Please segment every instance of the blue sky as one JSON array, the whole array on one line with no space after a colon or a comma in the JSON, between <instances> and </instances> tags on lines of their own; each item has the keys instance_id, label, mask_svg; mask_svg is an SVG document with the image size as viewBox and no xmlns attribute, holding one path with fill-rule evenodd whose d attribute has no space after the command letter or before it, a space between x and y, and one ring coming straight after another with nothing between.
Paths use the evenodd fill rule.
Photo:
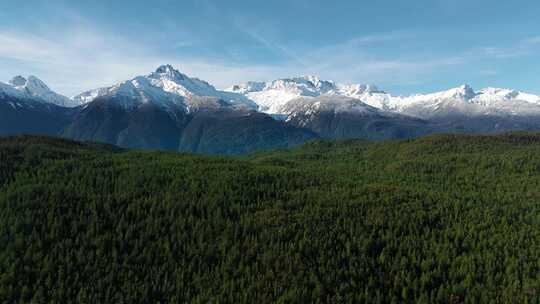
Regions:
<instances>
[{"instance_id":1,"label":"blue sky","mask_svg":"<svg viewBox=\"0 0 540 304\"><path fill-rule=\"evenodd\" d=\"M17 74L38 76L60 93L72 95L88 89L107 85L152 71L161 63L171 63L186 74L204 79L220 88L250 80L264 80L310 74L346 83L369 83L395 94L425 93L445 89L467 83L476 88L491 86L513 88L540 95L540 0L497 1L489 0L387 0L369 1L347 0L322 1L316 0L228 1L206 0L117 1L1 0L0 5L0 81L6 81Z\"/></svg>"}]
</instances>

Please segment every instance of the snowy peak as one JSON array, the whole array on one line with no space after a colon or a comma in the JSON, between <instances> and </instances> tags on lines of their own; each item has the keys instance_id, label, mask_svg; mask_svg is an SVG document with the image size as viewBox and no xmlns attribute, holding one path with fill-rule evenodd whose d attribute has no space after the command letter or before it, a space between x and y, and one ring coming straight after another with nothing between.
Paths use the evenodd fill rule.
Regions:
<instances>
[{"instance_id":1,"label":"snowy peak","mask_svg":"<svg viewBox=\"0 0 540 304\"><path fill-rule=\"evenodd\" d=\"M475 91L470 85L464 85L445 91L423 95L416 95L408 97L404 97L403 99L425 100L444 100L442 99L451 100L449 99L468 101L474 103L499 102L506 101L525 101L531 103L540 103L540 96L525 93L512 89L496 88L490 87Z\"/></svg>"},{"instance_id":2,"label":"snowy peak","mask_svg":"<svg viewBox=\"0 0 540 304\"><path fill-rule=\"evenodd\" d=\"M40 102L49 103L65 107L73 107L79 105L79 104L70 99L51 90L45 83L35 76L24 77L19 75L12 78L9 82L9 84L3 84L2 92L6 95L22 99L28 99Z\"/></svg>"},{"instance_id":3,"label":"snowy peak","mask_svg":"<svg viewBox=\"0 0 540 304\"><path fill-rule=\"evenodd\" d=\"M187 75L183 74L172 66L170 65L162 65L156 69L156 71L147 76L148 78L159 79L165 79L173 81L179 83L186 81L188 81L191 79Z\"/></svg>"},{"instance_id":4,"label":"snowy peak","mask_svg":"<svg viewBox=\"0 0 540 304\"><path fill-rule=\"evenodd\" d=\"M319 77L310 75L311 76L304 76L297 78L293 79L293 82L304 85L304 83L307 88L312 89L309 91L315 91L319 92L323 94L334 89L336 85L333 81L321 80Z\"/></svg>"},{"instance_id":5,"label":"snowy peak","mask_svg":"<svg viewBox=\"0 0 540 304\"><path fill-rule=\"evenodd\" d=\"M0 97L12 97L20 99L23 99L28 98L27 95L20 91L16 89L11 85L0 82Z\"/></svg>"},{"instance_id":6,"label":"snowy peak","mask_svg":"<svg viewBox=\"0 0 540 304\"><path fill-rule=\"evenodd\" d=\"M459 98L467 100L474 98L476 95L475 91L473 89L470 85L466 84L465 84L456 88L446 91L446 92L442 94L445 95L449 98Z\"/></svg>"},{"instance_id":7,"label":"snowy peak","mask_svg":"<svg viewBox=\"0 0 540 304\"><path fill-rule=\"evenodd\" d=\"M461 86L444 91L433 93L423 95L421 94L411 96L411 98L425 100L439 100L454 99L467 101L475 97L477 94L470 85L466 84L461 85Z\"/></svg>"},{"instance_id":8,"label":"snowy peak","mask_svg":"<svg viewBox=\"0 0 540 304\"><path fill-rule=\"evenodd\" d=\"M278 79L270 82L249 82L233 86L227 90L230 91L244 94L258 92L272 90L279 90L299 94L299 96L318 96L336 88L335 84L331 81L326 81L314 76L301 76L299 77Z\"/></svg>"},{"instance_id":9,"label":"snowy peak","mask_svg":"<svg viewBox=\"0 0 540 304\"><path fill-rule=\"evenodd\" d=\"M32 95L37 97L46 95L53 93L46 84L35 76L30 76L26 79L21 76L15 76L10 82L16 89L27 92Z\"/></svg>"},{"instance_id":10,"label":"snowy peak","mask_svg":"<svg viewBox=\"0 0 540 304\"><path fill-rule=\"evenodd\" d=\"M508 89L488 88L477 91L473 90L469 85L464 85L445 91L423 95L416 95L405 97L398 97L390 96L386 101L390 108L395 111L405 114L422 118L426 118L450 116L462 116L466 117L479 116L509 116L522 115L524 116L540 114L540 97Z\"/></svg>"},{"instance_id":11,"label":"snowy peak","mask_svg":"<svg viewBox=\"0 0 540 304\"><path fill-rule=\"evenodd\" d=\"M367 94L382 93L375 87L370 85L352 84L341 84L328 80L323 80L316 76L302 76L298 77L278 79L270 82L249 82L233 86L227 91L243 94L248 98L252 100L259 105L259 110L271 114L280 114L284 105L288 102L299 97L305 96L314 97L325 95L342 96L357 98Z\"/></svg>"},{"instance_id":12,"label":"snowy peak","mask_svg":"<svg viewBox=\"0 0 540 304\"><path fill-rule=\"evenodd\" d=\"M443 115L447 113L468 115L491 115L495 113L499 115L508 115L525 114L531 111L540 112L540 97L538 96L508 89L488 88L476 92L470 85L466 84L444 91L427 94L420 94L408 96L394 96L383 91L372 85L360 84L343 84L321 79L315 76L302 76L300 77L279 79L269 82L249 82L231 87L229 91L242 94L259 105L259 110L271 114L287 114L286 104L290 101L302 97L316 97L320 96L347 97L357 99L366 104L384 111L390 111L425 118L435 115ZM320 101L329 103L328 98Z\"/></svg>"},{"instance_id":13,"label":"snowy peak","mask_svg":"<svg viewBox=\"0 0 540 304\"><path fill-rule=\"evenodd\" d=\"M167 64L158 67L155 72L157 74L164 75L168 75L174 77L181 75L184 76L179 71L175 69L172 65Z\"/></svg>"},{"instance_id":14,"label":"snowy peak","mask_svg":"<svg viewBox=\"0 0 540 304\"><path fill-rule=\"evenodd\" d=\"M180 72L170 65L162 65L156 69L156 71L147 76L146 76L154 86L162 88L164 91L189 98L193 96L218 96L216 88L205 81L196 78L192 78Z\"/></svg>"},{"instance_id":15,"label":"snowy peak","mask_svg":"<svg viewBox=\"0 0 540 304\"><path fill-rule=\"evenodd\" d=\"M97 89L85 92L73 98L80 103L89 103L100 97L105 97L114 98L116 103L123 108L132 108L145 103L150 103L165 107L184 106L184 97L180 95L170 93L163 89L163 82L161 78L155 79L150 77L151 76L138 76L134 78L109 87Z\"/></svg>"},{"instance_id":16,"label":"snowy peak","mask_svg":"<svg viewBox=\"0 0 540 304\"><path fill-rule=\"evenodd\" d=\"M477 93L484 95L495 96L501 97L507 99L513 99L518 97L520 92L511 89L493 88L489 87L481 90Z\"/></svg>"},{"instance_id":17,"label":"snowy peak","mask_svg":"<svg viewBox=\"0 0 540 304\"><path fill-rule=\"evenodd\" d=\"M322 95L315 97L304 96L292 100L286 103L282 108L283 113L287 118L284 120L297 126L310 128L310 126L319 125L319 130L333 130L342 123L347 124L342 128L347 129L354 128L355 123L348 125L349 118L353 121L367 121L384 117L393 117L397 115L391 113L382 111L363 102L358 99L344 96Z\"/></svg>"},{"instance_id":18,"label":"snowy peak","mask_svg":"<svg viewBox=\"0 0 540 304\"><path fill-rule=\"evenodd\" d=\"M198 97L216 97L228 103L238 106L244 106L253 109L257 107L254 103L241 94L220 91L205 81L196 78L192 78L180 72L171 65L163 65L158 67L155 71L145 76L138 76L132 79L110 87L93 90L85 92L75 97L74 100L82 103L90 102L99 97L107 96L111 97L115 96L119 96L123 97L123 106L130 107L143 103L151 103L166 108L179 107L189 112L193 108L201 108L201 99ZM196 103L196 107L191 105Z\"/></svg>"},{"instance_id":19,"label":"snowy peak","mask_svg":"<svg viewBox=\"0 0 540 304\"><path fill-rule=\"evenodd\" d=\"M413 98L428 99L451 99L468 101L474 103L499 102L506 101L524 101L532 103L540 103L540 97L538 96L521 92L512 89L496 88L490 87L475 91L470 85L463 85L446 91L430 94L413 96Z\"/></svg>"},{"instance_id":20,"label":"snowy peak","mask_svg":"<svg viewBox=\"0 0 540 304\"><path fill-rule=\"evenodd\" d=\"M534 95L511 89L497 88L493 88L489 87L481 90L478 93L478 98L487 99L494 99L511 101L514 100L519 100L524 101L535 104L540 104L540 96Z\"/></svg>"},{"instance_id":21,"label":"snowy peak","mask_svg":"<svg viewBox=\"0 0 540 304\"><path fill-rule=\"evenodd\" d=\"M19 75L20 76L16 76L9 81L9 84L16 87L24 86L27 82L27 80L23 77Z\"/></svg>"},{"instance_id":22,"label":"snowy peak","mask_svg":"<svg viewBox=\"0 0 540 304\"><path fill-rule=\"evenodd\" d=\"M377 115L383 112L379 109L371 106L358 99L344 96L321 95L316 97L299 97L288 102L283 108L283 112L288 115L295 114L309 115L321 112L346 113L360 113L366 115Z\"/></svg>"}]
</instances>

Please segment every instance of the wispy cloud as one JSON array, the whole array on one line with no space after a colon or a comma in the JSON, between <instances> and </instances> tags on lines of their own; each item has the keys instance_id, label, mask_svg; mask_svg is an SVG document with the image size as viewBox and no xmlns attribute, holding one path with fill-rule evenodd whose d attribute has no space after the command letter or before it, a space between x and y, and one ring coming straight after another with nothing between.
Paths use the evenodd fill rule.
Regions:
<instances>
[{"instance_id":1,"label":"wispy cloud","mask_svg":"<svg viewBox=\"0 0 540 304\"><path fill-rule=\"evenodd\" d=\"M62 46L47 40L37 37L29 36L21 37L21 34L6 32L0 32L0 57L8 59L42 62L49 62L53 61L57 58L61 57L64 53Z\"/></svg>"},{"instance_id":2,"label":"wispy cloud","mask_svg":"<svg viewBox=\"0 0 540 304\"><path fill-rule=\"evenodd\" d=\"M132 42L123 40L111 35L99 32L92 29L79 27L65 32L53 38L45 38L18 32L0 30L0 58L3 65L9 65L9 68L1 68L0 75L3 79L13 76L5 74L32 73L43 78L52 86L63 93L71 95L77 93L81 90L110 84L120 80L129 75L142 72L152 63L159 61L145 47Z\"/></svg>"},{"instance_id":3,"label":"wispy cloud","mask_svg":"<svg viewBox=\"0 0 540 304\"><path fill-rule=\"evenodd\" d=\"M533 37L529 37L521 40L517 42L512 45L504 47L487 47L481 48L481 51L484 55L500 59L505 59L516 58L530 55L536 53L537 48L540 44L540 36Z\"/></svg>"},{"instance_id":4,"label":"wispy cloud","mask_svg":"<svg viewBox=\"0 0 540 304\"><path fill-rule=\"evenodd\" d=\"M421 78L434 72L445 68L462 65L467 59L460 56L437 56L422 58L404 54L391 57L379 55L375 47L380 47L382 43L387 47L401 46L417 39L416 33L408 31L396 31L398 32L383 33L375 35L359 36L340 43L330 45L310 51L305 55L312 73L322 74L326 77L345 82L358 82L378 84L383 83L387 85L398 85L417 84Z\"/></svg>"},{"instance_id":5,"label":"wispy cloud","mask_svg":"<svg viewBox=\"0 0 540 304\"><path fill-rule=\"evenodd\" d=\"M52 88L67 95L74 95L88 89L111 85L117 82L139 75L149 73L161 64L170 63L181 69L184 73L205 79L220 87L224 87L249 79L257 79L264 75L270 77L286 74L284 67L277 66L255 65L244 66L231 64L220 58L210 58L166 56L162 56L150 46L127 41L122 41L111 35L104 33L98 33L89 29L80 29L69 34L61 35L61 39L47 39L15 32L0 31L0 76L1 80L7 80L16 74L34 74L46 81ZM189 47L191 44L183 44L174 47Z\"/></svg>"},{"instance_id":6,"label":"wispy cloud","mask_svg":"<svg viewBox=\"0 0 540 304\"><path fill-rule=\"evenodd\" d=\"M267 38L263 35L255 30L251 29L241 29L242 31L257 42L263 45L268 49L286 56L290 60L292 60L301 65L305 66L306 64L301 56L297 55L294 51L282 45Z\"/></svg>"}]
</instances>

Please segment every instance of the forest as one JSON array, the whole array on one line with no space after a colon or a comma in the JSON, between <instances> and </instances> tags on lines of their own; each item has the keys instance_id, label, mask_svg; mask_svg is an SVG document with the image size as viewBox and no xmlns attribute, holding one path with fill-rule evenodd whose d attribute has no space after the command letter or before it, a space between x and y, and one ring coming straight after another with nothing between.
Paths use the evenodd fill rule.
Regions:
<instances>
[{"instance_id":1,"label":"forest","mask_svg":"<svg viewBox=\"0 0 540 304\"><path fill-rule=\"evenodd\" d=\"M540 296L540 133L509 133L495 136L437 135L411 140L372 142L355 140L343 141L314 141L289 150L264 151L237 157L209 156L158 151L126 150L103 144L33 136L4 137L0 139L0 303L408 303L539 303Z\"/></svg>"}]
</instances>

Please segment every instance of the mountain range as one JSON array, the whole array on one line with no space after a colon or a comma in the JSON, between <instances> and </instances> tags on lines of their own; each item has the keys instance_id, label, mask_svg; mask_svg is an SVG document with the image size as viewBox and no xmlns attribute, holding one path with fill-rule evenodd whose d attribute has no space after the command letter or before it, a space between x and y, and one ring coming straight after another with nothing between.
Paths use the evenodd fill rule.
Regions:
<instances>
[{"instance_id":1,"label":"mountain range","mask_svg":"<svg viewBox=\"0 0 540 304\"><path fill-rule=\"evenodd\" d=\"M317 138L340 139L358 138L376 140L411 138L433 133L494 133L518 130L540 130L540 96L509 89L488 88L477 91L466 85L437 93L407 96L395 96L370 85L342 84L309 76L275 80L270 82L249 82L233 86L222 91L205 81L187 76L169 65L162 65L150 74L136 77L109 87L94 89L69 98L54 92L38 78L17 76L7 83L0 83L0 135L12 135L26 133L52 135L81 140L99 141L130 148L159 149L214 154L241 154L263 149L284 148Z\"/></svg>"}]
</instances>

